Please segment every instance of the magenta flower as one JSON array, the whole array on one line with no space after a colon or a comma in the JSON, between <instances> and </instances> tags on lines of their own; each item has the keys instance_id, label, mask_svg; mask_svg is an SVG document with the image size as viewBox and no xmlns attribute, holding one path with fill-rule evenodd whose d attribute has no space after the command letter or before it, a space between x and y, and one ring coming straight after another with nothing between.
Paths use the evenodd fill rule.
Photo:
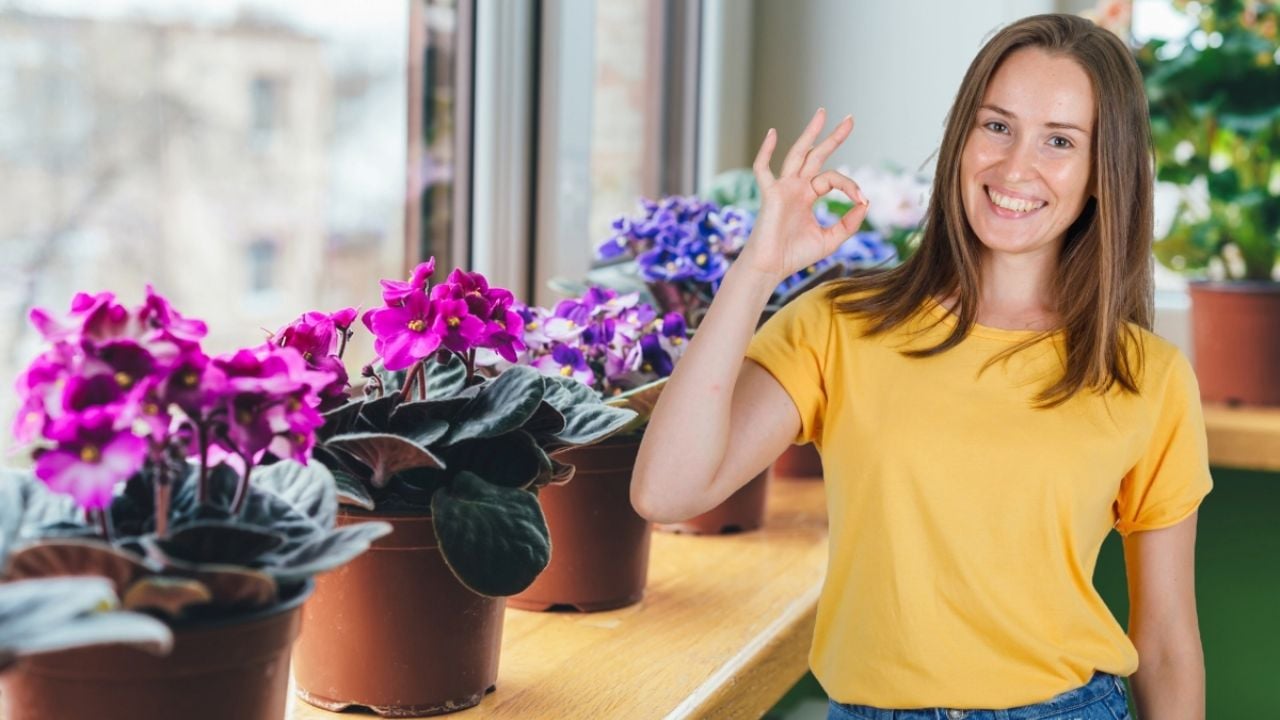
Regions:
<instances>
[{"instance_id":1,"label":"magenta flower","mask_svg":"<svg viewBox=\"0 0 1280 720\"><path fill-rule=\"evenodd\" d=\"M348 331L358 315L358 309L354 307L348 307L330 314L330 318L338 331L344 332Z\"/></svg>"},{"instance_id":2,"label":"magenta flower","mask_svg":"<svg viewBox=\"0 0 1280 720\"><path fill-rule=\"evenodd\" d=\"M434 257L418 265L413 272L409 281L385 280L380 281L383 288L383 300L388 306L398 304L413 293L426 293L429 277L434 273L435 261Z\"/></svg>"},{"instance_id":3,"label":"magenta flower","mask_svg":"<svg viewBox=\"0 0 1280 720\"><path fill-rule=\"evenodd\" d=\"M200 320L185 318L172 307L168 300L156 293L149 283L146 287L146 298L139 314L139 320L143 327L156 332L161 336L185 343L199 343L207 334L207 324Z\"/></svg>"},{"instance_id":4,"label":"magenta flower","mask_svg":"<svg viewBox=\"0 0 1280 720\"><path fill-rule=\"evenodd\" d=\"M478 317L472 314L467 302L463 300L440 299L433 302L435 313L432 330L441 338L441 344L446 348L457 353L463 353L477 346L480 340L485 337L485 322Z\"/></svg>"},{"instance_id":5,"label":"magenta flower","mask_svg":"<svg viewBox=\"0 0 1280 720\"><path fill-rule=\"evenodd\" d=\"M428 297L421 293L412 293L404 297L404 305L379 308L367 311L362 318L365 325L375 337L374 350L382 359L387 370L398 370L407 368L417 361L431 356L441 345L443 338L434 328L433 307Z\"/></svg>"},{"instance_id":6,"label":"magenta flower","mask_svg":"<svg viewBox=\"0 0 1280 720\"><path fill-rule=\"evenodd\" d=\"M105 410L93 408L80 415L68 416L52 424L47 436L57 441L57 447L39 454L35 464L35 474L54 491L71 495L79 506L89 509L100 509L110 504L116 485L128 479L143 466L147 453L146 442L128 430L116 431L111 414Z\"/></svg>"},{"instance_id":7,"label":"magenta flower","mask_svg":"<svg viewBox=\"0 0 1280 720\"><path fill-rule=\"evenodd\" d=\"M336 351L338 340L338 329L333 317L324 313L312 311L305 314L273 335L271 339L273 343L282 347L290 347L295 349L309 362L332 354Z\"/></svg>"}]
</instances>

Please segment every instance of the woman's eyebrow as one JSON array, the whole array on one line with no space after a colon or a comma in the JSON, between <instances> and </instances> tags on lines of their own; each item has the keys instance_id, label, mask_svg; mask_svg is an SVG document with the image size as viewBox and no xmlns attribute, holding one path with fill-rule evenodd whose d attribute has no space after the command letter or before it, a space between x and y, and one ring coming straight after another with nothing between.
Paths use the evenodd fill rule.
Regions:
<instances>
[{"instance_id":1,"label":"woman's eyebrow","mask_svg":"<svg viewBox=\"0 0 1280 720\"><path fill-rule=\"evenodd\" d=\"M1062 122L1048 122L1044 125L1049 128L1062 129L1067 129L1079 132L1086 136L1091 135L1088 131L1074 124ZM979 107L1007 117L1012 120L1016 120L1017 116L1008 110L993 104L985 104Z\"/></svg>"}]
</instances>

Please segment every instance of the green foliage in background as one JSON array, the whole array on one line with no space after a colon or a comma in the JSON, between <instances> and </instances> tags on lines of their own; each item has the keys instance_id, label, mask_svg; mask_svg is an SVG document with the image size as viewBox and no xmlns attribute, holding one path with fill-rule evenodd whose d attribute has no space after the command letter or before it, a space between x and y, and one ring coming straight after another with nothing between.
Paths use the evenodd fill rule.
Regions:
<instances>
[{"instance_id":1,"label":"green foliage in background","mask_svg":"<svg viewBox=\"0 0 1280 720\"><path fill-rule=\"evenodd\" d=\"M1244 280L1271 280L1280 246L1280 46L1277 42L1280 3L1270 1L1216 0L1202 3L1175 1L1174 6L1199 21L1185 38L1152 41L1136 51L1149 100L1159 180L1207 190L1208 202L1182 201L1168 235L1156 242L1156 258L1172 269L1193 274L1208 268L1215 257L1221 260L1226 278Z\"/></svg>"}]
</instances>

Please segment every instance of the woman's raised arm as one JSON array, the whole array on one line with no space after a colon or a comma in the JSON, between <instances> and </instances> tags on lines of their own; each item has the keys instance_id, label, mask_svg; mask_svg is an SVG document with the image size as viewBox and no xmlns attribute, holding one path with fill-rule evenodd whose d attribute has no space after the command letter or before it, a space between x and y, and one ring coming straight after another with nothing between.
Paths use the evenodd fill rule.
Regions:
<instances>
[{"instance_id":1,"label":"woman's raised arm","mask_svg":"<svg viewBox=\"0 0 1280 720\"><path fill-rule=\"evenodd\" d=\"M752 166L761 194L761 209L746 247L730 269L687 349L675 368L655 408L641 444L631 487L631 502L641 515L655 522L680 522L715 507L773 461L800 431L800 415L788 394L770 374L754 362L744 360L746 350L770 295L783 279L827 256L856 231L865 217L868 204L854 181L834 171L821 172L823 163L852 131L853 119L847 116L818 146L814 144L825 123L825 112L820 108L784 159L780 174L773 176L769 163L777 141L774 129L768 132ZM837 224L822 229L813 213L814 202L832 189L839 189L858 202Z\"/></svg>"}]
</instances>

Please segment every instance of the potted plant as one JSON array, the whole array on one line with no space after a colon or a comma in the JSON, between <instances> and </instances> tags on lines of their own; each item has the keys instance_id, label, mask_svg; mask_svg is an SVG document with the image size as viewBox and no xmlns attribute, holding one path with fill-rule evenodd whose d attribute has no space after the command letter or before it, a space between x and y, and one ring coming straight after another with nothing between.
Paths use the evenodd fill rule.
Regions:
<instances>
[{"instance_id":1,"label":"potted plant","mask_svg":"<svg viewBox=\"0 0 1280 720\"><path fill-rule=\"evenodd\" d=\"M323 396L338 379L334 373L311 370L297 351L267 344L212 358L202 351L205 323L185 318L148 286L145 303L131 310L109 293L77 295L66 317L35 309L30 318L48 345L17 381L21 404L15 433L20 442L35 442L33 471L9 472L4 479L15 502L5 513L16 526L3 573L7 581L75 575L101 576L111 582L125 609L150 612L166 621L173 633L173 652L161 659L127 646L73 649L28 660L3 677L6 720L64 717L281 718L284 712L289 650L298 628L298 609L316 574L342 565L390 529L383 525L333 529L337 505L334 477L322 466L308 462Z\"/></svg>"},{"instance_id":2,"label":"potted plant","mask_svg":"<svg viewBox=\"0 0 1280 720\"><path fill-rule=\"evenodd\" d=\"M480 362L500 370L515 364L526 365L551 378L569 378L613 406L630 408L638 413L631 423L604 442L561 450L552 457L577 467L572 483L551 483L540 495L555 551L547 568L528 588L508 600L508 605L530 611L566 607L586 612L612 609L633 604L642 598L647 578L651 525L632 508L629 495L631 476L644 426L667 376L688 343L684 317L674 312L660 318L651 304L639 302L639 293L620 294L607 288L591 287L580 297L562 300L552 309L519 305L515 308L525 325L524 347L513 364L489 350Z\"/></svg>"},{"instance_id":3,"label":"potted plant","mask_svg":"<svg viewBox=\"0 0 1280 720\"><path fill-rule=\"evenodd\" d=\"M1280 44L1276 41L1280 10L1274 3L1195 3L1194 25L1185 37L1147 42L1136 52L1147 90L1159 180L1179 187L1181 198L1169 231L1155 243L1155 254L1163 265L1190 276L1193 352L1202 398L1210 402L1280 405L1280 379L1274 371L1280 364L1280 283L1275 282L1277 251L1280 247L1280 67ZM1174 3L1185 12L1192 13L1191 3Z\"/></svg>"},{"instance_id":4,"label":"potted plant","mask_svg":"<svg viewBox=\"0 0 1280 720\"><path fill-rule=\"evenodd\" d=\"M552 550L538 496L542 487L569 479L575 470L556 451L601 440L628 425L636 413L607 405L572 378L544 376L531 367L515 366L489 377L475 363L479 350L492 350L512 362L523 345L523 319L512 310L513 295L477 274L455 269L445 281L432 286L433 260L418 266L408 282L383 280L383 305L362 315L380 361L365 370L365 395L326 413L315 456L335 473L342 505L338 523L352 528L373 518L391 523L395 530L361 559L318 581L316 592L304 609L304 628L294 657L298 696L327 710L359 705L388 716L419 716L459 710L475 705L496 683L505 598L526 589L546 566ZM327 329L307 330L304 315L294 336L307 339L312 362L324 362L336 343Z\"/></svg>"}]
</instances>

